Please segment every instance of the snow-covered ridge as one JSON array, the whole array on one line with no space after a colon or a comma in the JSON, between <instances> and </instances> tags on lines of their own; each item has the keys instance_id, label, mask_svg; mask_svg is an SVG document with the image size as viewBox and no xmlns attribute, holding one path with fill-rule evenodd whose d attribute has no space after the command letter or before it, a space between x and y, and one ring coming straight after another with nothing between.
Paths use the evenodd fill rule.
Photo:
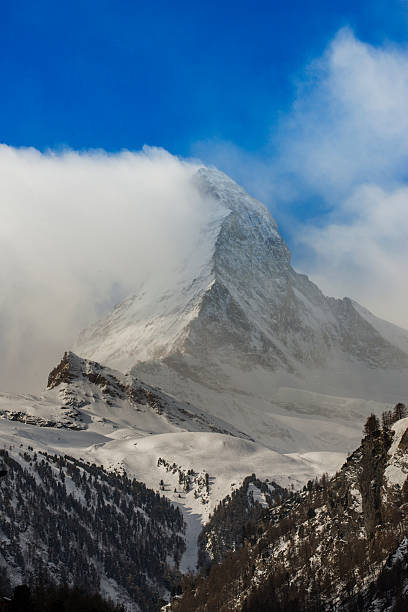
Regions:
<instances>
[{"instance_id":1,"label":"snow-covered ridge","mask_svg":"<svg viewBox=\"0 0 408 612\"><path fill-rule=\"evenodd\" d=\"M61 401L64 407L73 407L77 412L78 419L86 423L86 427L95 427L95 421L103 423L105 427L113 429L123 426L131 427L142 434L162 433L174 431L211 431L228 435L247 436L242 432L236 431L234 427L197 409L189 403L181 402L157 389L145 384L130 374L124 374L103 366L96 362L81 358L72 352L66 352L60 362L49 375L46 395Z\"/></svg>"},{"instance_id":2,"label":"snow-covered ridge","mask_svg":"<svg viewBox=\"0 0 408 612\"><path fill-rule=\"evenodd\" d=\"M135 435L147 435L177 431L208 431L243 437L249 436L219 419L206 414L189 403L181 402L157 389L145 384L130 374L123 374L92 361L81 358L71 352L66 352L61 361L49 374L47 390L40 396L24 395L0 394L0 418L43 427L69 428L75 430L88 430L109 434L123 428L131 428Z\"/></svg>"}]
</instances>

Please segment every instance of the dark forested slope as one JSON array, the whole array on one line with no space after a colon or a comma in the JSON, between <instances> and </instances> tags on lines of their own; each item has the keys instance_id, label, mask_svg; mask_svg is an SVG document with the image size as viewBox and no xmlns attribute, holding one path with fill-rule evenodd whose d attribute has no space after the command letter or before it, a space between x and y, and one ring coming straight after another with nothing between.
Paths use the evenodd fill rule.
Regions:
<instances>
[{"instance_id":1,"label":"dark forested slope","mask_svg":"<svg viewBox=\"0 0 408 612\"><path fill-rule=\"evenodd\" d=\"M104 591L136 608L136 603L142 611L157 610L160 595L172 587L172 574L176 569L185 547L183 536L184 524L181 512L163 497L146 488L144 484L130 479L125 475L109 473L97 466L86 464L71 457L36 453L31 447L16 449L12 447L0 451L1 457L8 472L0 484L0 529L2 563L13 583L47 581L83 586L87 591Z\"/></svg>"},{"instance_id":2,"label":"dark forested slope","mask_svg":"<svg viewBox=\"0 0 408 612\"><path fill-rule=\"evenodd\" d=\"M211 567L208 575L191 577L185 581L182 600L173 602L172 609L179 612L240 610L250 612L262 610L275 612L333 610L365 610L408 609L408 600L401 577L407 566L406 544L403 539L408 527L408 418L392 423L385 414L382 427L374 415L368 419L361 445L348 459L340 471L330 479L325 475L318 480L309 482L303 491L291 494L279 504L264 512L257 522L256 529L248 532L244 547L236 552L229 554L222 563ZM382 601L382 606L376 608L376 601Z\"/></svg>"},{"instance_id":3,"label":"dark forested slope","mask_svg":"<svg viewBox=\"0 0 408 612\"><path fill-rule=\"evenodd\" d=\"M266 507L270 507L278 500L288 495L287 491L274 482L265 482L257 479L255 473L245 478L241 486L221 501L211 515L209 520L204 526L198 539L199 550L198 565L202 568L207 568L214 563L220 563L230 552L234 552L242 547L246 538L256 530L257 522L264 512Z\"/></svg>"}]
</instances>

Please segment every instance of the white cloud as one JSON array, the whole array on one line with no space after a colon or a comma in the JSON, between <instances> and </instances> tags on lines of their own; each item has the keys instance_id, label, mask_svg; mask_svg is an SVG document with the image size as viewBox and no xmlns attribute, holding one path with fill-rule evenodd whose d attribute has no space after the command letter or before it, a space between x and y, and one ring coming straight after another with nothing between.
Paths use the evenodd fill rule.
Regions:
<instances>
[{"instance_id":1,"label":"white cloud","mask_svg":"<svg viewBox=\"0 0 408 612\"><path fill-rule=\"evenodd\" d=\"M299 239L313 251L313 259L309 260L308 265L313 271L313 278L328 295L349 295L358 299L362 304L370 307L378 315L408 328L407 306L408 302L408 288L406 282L408 259L408 187L402 187L389 192L375 185L365 185L356 189L352 196L336 211L337 221L333 218L325 228L304 227ZM347 214L348 222L341 221L341 213Z\"/></svg>"},{"instance_id":2,"label":"white cloud","mask_svg":"<svg viewBox=\"0 0 408 612\"><path fill-rule=\"evenodd\" d=\"M299 83L298 96L290 116L282 123L278 136L280 163L279 171L292 173L302 186L316 191L332 204L334 198L348 196L351 186L369 181L388 182L405 176L408 156L408 115L406 111L408 96L408 51L395 48L375 48L356 39L352 32L347 29L340 31L322 58L311 65L303 82Z\"/></svg>"},{"instance_id":3,"label":"white cloud","mask_svg":"<svg viewBox=\"0 0 408 612\"><path fill-rule=\"evenodd\" d=\"M321 60L312 66L306 86L299 87L299 97L287 124L289 128L282 140L280 169L292 173L300 193L321 196L329 212L317 226L296 227L297 235L293 237L294 244L307 245L312 256L302 262L302 269L307 268L315 280L330 294L352 296L378 314L408 328L408 289L404 280L408 258L408 188L406 184L408 156L408 51L394 47L374 48L357 40L349 30L343 30L337 36Z\"/></svg>"},{"instance_id":4,"label":"white cloud","mask_svg":"<svg viewBox=\"0 0 408 612\"><path fill-rule=\"evenodd\" d=\"M79 331L123 298L136 291L141 282L150 276L166 276L177 263L180 254L193 250L201 215L205 213L205 206L190 180L197 166L185 163L160 150L146 149L138 154L126 152L115 155L98 152L80 154L69 151L59 154L44 154L32 149L16 149L0 146L0 242L1 248L0 271L0 343L1 349L0 390L38 390L39 384L45 384L47 373L64 350L73 345Z\"/></svg>"}]
</instances>

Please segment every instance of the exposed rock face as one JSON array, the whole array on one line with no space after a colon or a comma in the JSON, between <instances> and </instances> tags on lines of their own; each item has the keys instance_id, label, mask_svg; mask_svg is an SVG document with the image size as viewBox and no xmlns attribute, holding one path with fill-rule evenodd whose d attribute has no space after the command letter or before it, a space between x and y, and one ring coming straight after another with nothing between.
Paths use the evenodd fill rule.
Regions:
<instances>
[{"instance_id":1,"label":"exposed rock face","mask_svg":"<svg viewBox=\"0 0 408 612\"><path fill-rule=\"evenodd\" d=\"M66 352L61 361L49 374L47 390L42 397L24 396L0 395L0 416L9 420L46 427L60 427L72 429L80 429L95 428L95 423L104 423L104 432L107 428L116 429L124 425L141 433L151 434L156 427L158 434L170 431L197 431L214 432L247 438L246 433L240 432L228 424L203 412L186 402L181 402L157 389L145 384L130 374L126 375L103 366L96 362L81 358L72 352Z\"/></svg>"},{"instance_id":2,"label":"exposed rock face","mask_svg":"<svg viewBox=\"0 0 408 612\"><path fill-rule=\"evenodd\" d=\"M63 428L75 430L81 430L86 427L82 424L77 421L78 411L72 410L64 413L61 418L47 418L31 414L28 412L10 409L8 410L0 410L0 416L10 421L15 421L30 425L34 425L38 427Z\"/></svg>"},{"instance_id":3,"label":"exposed rock face","mask_svg":"<svg viewBox=\"0 0 408 612\"><path fill-rule=\"evenodd\" d=\"M100 388L104 395L122 399L125 395L126 386L113 373L96 362L89 361L81 358L72 352L65 352L61 361L51 372L48 378L47 389L53 389L63 384L69 385L75 382L81 382L81 380L86 380Z\"/></svg>"}]
</instances>

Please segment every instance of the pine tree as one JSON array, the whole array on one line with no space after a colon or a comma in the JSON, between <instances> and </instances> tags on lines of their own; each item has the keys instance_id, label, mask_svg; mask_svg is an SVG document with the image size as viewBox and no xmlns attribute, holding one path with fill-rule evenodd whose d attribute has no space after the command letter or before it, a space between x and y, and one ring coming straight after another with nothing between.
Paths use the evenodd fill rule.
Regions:
<instances>
[{"instance_id":1,"label":"pine tree","mask_svg":"<svg viewBox=\"0 0 408 612\"><path fill-rule=\"evenodd\" d=\"M367 419L367 420L364 427L364 432L366 435L370 435L376 432L380 429L380 423L378 417L374 414L372 413Z\"/></svg>"},{"instance_id":2,"label":"pine tree","mask_svg":"<svg viewBox=\"0 0 408 612\"><path fill-rule=\"evenodd\" d=\"M395 405L393 412L394 421L396 421L407 417L408 413L407 409L405 404L404 404L400 402Z\"/></svg>"}]
</instances>

